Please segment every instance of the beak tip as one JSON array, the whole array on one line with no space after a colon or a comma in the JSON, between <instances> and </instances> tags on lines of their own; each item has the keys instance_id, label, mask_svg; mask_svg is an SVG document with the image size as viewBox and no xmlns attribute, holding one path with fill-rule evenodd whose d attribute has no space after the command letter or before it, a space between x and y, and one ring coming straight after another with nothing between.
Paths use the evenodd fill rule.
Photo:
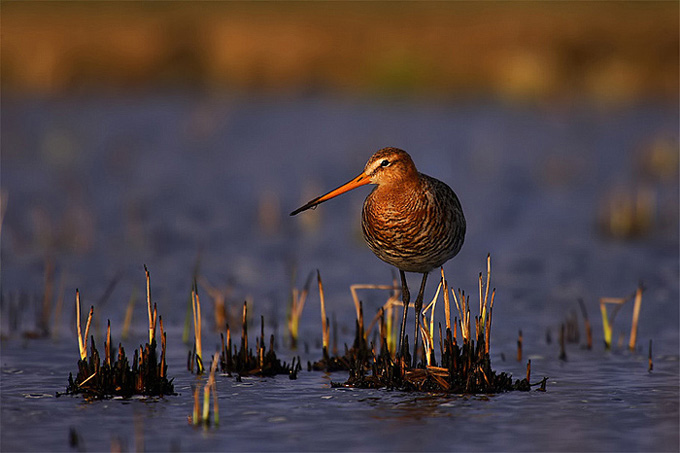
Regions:
<instances>
[{"instance_id":1,"label":"beak tip","mask_svg":"<svg viewBox=\"0 0 680 453\"><path fill-rule=\"evenodd\" d=\"M311 202L293 211L288 215L293 216L294 216L312 207L312 203Z\"/></svg>"}]
</instances>

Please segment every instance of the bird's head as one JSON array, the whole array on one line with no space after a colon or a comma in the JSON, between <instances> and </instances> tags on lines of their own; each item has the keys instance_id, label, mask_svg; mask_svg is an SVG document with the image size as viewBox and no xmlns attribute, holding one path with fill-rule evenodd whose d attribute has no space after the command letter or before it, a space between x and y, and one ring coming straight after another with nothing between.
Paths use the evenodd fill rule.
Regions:
<instances>
[{"instance_id":1,"label":"bird's head","mask_svg":"<svg viewBox=\"0 0 680 453\"><path fill-rule=\"evenodd\" d=\"M314 207L321 203L353 189L368 184L372 184L388 186L398 184L402 184L417 177L417 171L415 166L408 153L400 149L389 147L380 150L374 153L367 163L363 172L351 180L326 194L316 198L291 213L291 215L295 215L303 211Z\"/></svg>"}]
</instances>

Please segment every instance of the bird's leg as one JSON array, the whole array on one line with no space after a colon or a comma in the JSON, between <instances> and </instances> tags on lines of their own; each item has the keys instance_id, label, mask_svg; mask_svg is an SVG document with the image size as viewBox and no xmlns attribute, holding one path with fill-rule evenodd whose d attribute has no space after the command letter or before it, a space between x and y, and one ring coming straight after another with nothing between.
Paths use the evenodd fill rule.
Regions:
<instances>
[{"instance_id":1,"label":"bird's leg","mask_svg":"<svg viewBox=\"0 0 680 453\"><path fill-rule=\"evenodd\" d=\"M420 323L420 319L423 301L423 296L428 274L426 271L423 275L419 292L415 302L415 313L416 319L415 328L414 343L413 364L414 368L417 364L417 357L418 339Z\"/></svg>"},{"instance_id":2,"label":"bird's leg","mask_svg":"<svg viewBox=\"0 0 680 453\"><path fill-rule=\"evenodd\" d=\"M404 271L400 270L400 272L402 291L403 316L400 333L400 337L397 356L398 354L399 358L404 356L402 348L404 347L405 332L406 328L407 311L410 299L410 296Z\"/></svg>"}]
</instances>

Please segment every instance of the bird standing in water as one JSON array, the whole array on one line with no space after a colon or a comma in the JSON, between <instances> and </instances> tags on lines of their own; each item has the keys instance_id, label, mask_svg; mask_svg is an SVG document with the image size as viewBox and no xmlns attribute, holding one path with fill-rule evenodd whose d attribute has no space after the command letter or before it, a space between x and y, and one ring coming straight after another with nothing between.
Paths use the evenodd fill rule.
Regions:
<instances>
[{"instance_id":1,"label":"bird standing in water","mask_svg":"<svg viewBox=\"0 0 680 453\"><path fill-rule=\"evenodd\" d=\"M415 304L416 325L414 339L414 367L417 362L418 337L423 298L428 272L442 265L458 253L463 244L466 228L466 223L459 199L450 187L439 180L418 172L409 154L400 149L389 147L377 151L368 161L362 173L345 184L309 202L290 214L294 215L355 188L368 184L377 185L364 201L362 217L362 232L367 245L381 260L398 268L400 273L402 288L402 298L404 309L399 340L399 354L402 358L407 314L410 296L404 272L422 273L422 279L420 288Z\"/></svg>"}]
</instances>

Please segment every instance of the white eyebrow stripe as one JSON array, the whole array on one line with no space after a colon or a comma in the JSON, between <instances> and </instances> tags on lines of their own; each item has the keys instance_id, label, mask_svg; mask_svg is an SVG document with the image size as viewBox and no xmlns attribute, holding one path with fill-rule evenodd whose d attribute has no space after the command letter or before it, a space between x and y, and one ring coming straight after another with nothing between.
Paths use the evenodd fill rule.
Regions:
<instances>
[{"instance_id":1,"label":"white eyebrow stripe","mask_svg":"<svg viewBox=\"0 0 680 453\"><path fill-rule=\"evenodd\" d=\"M369 174L369 175L373 173L380 165L383 159L382 160L373 162L373 164L369 167L366 168L365 173Z\"/></svg>"}]
</instances>

